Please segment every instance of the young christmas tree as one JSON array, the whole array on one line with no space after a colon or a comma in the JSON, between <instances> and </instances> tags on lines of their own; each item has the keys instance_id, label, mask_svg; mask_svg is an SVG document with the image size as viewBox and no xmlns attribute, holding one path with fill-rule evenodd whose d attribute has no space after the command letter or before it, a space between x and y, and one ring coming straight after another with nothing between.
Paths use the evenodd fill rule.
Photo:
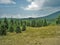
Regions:
<instances>
[{"instance_id":1,"label":"young christmas tree","mask_svg":"<svg viewBox=\"0 0 60 45\"><path fill-rule=\"evenodd\" d=\"M15 31L17 32L15 33L21 33L21 28L18 26L17 26Z\"/></svg>"},{"instance_id":2,"label":"young christmas tree","mask_svg":"<svg viewBox=\"0 0 60 45\"><path fill-rule=\"evenodd\" d=\"M23 24L22 29L22 31L25 31L26 30L26 26L27 25Z\"/></svg>"}]
</instances>

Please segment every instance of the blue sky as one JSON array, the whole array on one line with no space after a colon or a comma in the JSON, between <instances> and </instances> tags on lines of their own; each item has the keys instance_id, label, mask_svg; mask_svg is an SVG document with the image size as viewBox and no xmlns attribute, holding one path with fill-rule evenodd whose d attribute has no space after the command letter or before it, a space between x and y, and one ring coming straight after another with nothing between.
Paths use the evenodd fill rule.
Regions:
<instances>
[{"instance_id":1,"label":"blue sky","mask_svg":"<svg viewBox=\"0 0 60 45\"><path fill-rule=\"evenodd\" d=\"M57 11L60 11L60 0L0 0L0 18L6 17L9 18L11 17L16 18L21 18L34 17L34 18L37 17L41 17L46 16Z\"/></svg>"}]
</instances>

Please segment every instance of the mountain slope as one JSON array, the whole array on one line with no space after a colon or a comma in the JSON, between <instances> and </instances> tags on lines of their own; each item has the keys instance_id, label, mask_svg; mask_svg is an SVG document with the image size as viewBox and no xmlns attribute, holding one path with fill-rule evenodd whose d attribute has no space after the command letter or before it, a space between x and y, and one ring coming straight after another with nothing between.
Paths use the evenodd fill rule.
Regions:
<instances>
[{"instance_id":1,"label":"mountain slope","mask_svg":"<svg viewBox=\"0 0 60 45\"><path fill-rule=\"evenodd\" d=\"M57 12L56 12L47 16L43 17L40 18L42 18L53 19L58 17L59 15L60 17L60 11L59 11Z\"/></svg>"},{"instance_id":2,"label":"mountain slope","mask_svg":"<svg viewBox=\"0 0 60 45\"><path fill-rule=\"evenodd\" d=\"M60 17L60 11L56 12L53 13L48 15L49 16L42 17L32 18L34 17L24 18L23 19L23 20L27 20L38 19L54 19L58 17L59 15Z\"/></svg>"}]
</instances>

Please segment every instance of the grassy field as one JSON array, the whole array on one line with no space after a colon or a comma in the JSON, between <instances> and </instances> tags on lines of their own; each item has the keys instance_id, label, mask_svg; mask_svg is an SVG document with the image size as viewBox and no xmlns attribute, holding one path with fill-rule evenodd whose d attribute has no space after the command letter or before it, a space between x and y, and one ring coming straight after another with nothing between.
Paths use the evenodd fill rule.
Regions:
<instances>
[{"instance_id":1,"label":"grassy field","mask_svg":"<svg viewBox=\"0 0 60 45\"><path fill-rule=\"evenodd\" d=\"M33 27L35 28L31 27L27 27L27 30L21 33L17 34L15 32L13 33L9 33L9 31L7 36L0 36L0 45L60 45L60 26L48 26L46 27Z\"/></svg>"}]
</instances>

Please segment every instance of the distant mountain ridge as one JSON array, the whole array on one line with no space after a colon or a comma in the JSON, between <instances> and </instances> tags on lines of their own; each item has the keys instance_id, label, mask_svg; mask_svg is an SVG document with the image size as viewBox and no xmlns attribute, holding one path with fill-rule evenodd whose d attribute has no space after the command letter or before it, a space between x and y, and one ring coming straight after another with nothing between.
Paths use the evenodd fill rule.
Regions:
<instances>
[{"instance_id":1,"label":"distant mountain ridge","mask_svg":"<svg viewBox=\"0 0 60 45\"><path fill-rule=\"evenodd\" d=\"M31 20L32 19L54 19L58 17L59 15L60 17L60 11L56 11L58 12L55 12L51 14L47 15L49 16L39 17L35 18L31 17L27 18L23 18L24 20L27 19L25 20L29 19Z\"/></svg>"},{"instance_id":2,"label":"distant mountain ridge","mask_svg":"<svg viewBox=\"0 0 60 45\"><path fill-rule=\"evenodd\" d=\"M41 17L42 18L53 19L58 17L59 15L60 17L60 11L54 13L47 15L49 16Z\"/></svg>"},{"instance_id":3,"label":"distant mountain ridge","mask_svg":"<svg viewBox=\"0 0 60 45\"><path fill-rule=\"evenodd\" d=\"M27 18L22 18L18 20L27 20L38 19L56 19L59 15L60 17L60 11L56 11L58 12L55 12L51 14L47 15L49 16L39 17L35 18L31 17ZM16 19L16 18L12 18L14 19ZM10 19L11 19L11 18L7 18ZM1 17L0 19L2 19ZM3 17L3 19L4 19L4 18ZM19 18L17 18L17 19L18 19Z\"/></svg>"}]
</instances>

